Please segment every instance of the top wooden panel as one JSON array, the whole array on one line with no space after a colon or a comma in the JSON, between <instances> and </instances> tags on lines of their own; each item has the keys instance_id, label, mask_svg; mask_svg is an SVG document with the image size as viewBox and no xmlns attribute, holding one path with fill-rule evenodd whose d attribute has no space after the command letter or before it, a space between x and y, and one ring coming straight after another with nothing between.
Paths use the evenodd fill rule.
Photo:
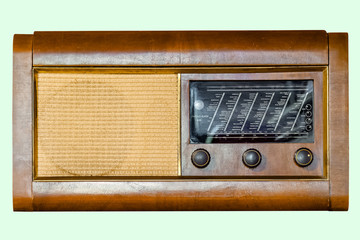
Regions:
<instances>
[{"instance_id":1,"label":"top wooden panel","mask_svg":"<svg viewBox=\"0 0 360 240\"><path fill-rule=\"evenodd\" d=\"M292 65L328 65L328 37L326 31L152 31L136 31L130 32L122 31L120 32L35 32L33 48L33 66L195 66L255 66Z\"/></svg>"}]
</instances>

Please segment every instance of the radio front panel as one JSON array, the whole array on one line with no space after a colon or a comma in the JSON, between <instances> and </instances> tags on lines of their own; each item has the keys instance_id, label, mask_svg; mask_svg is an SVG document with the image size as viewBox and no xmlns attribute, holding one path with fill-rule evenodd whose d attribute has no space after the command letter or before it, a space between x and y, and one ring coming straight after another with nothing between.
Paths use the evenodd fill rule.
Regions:
<instances>
[{"instance_id":1,"label":"radio front panel","mask_svg":"<svg viewBox=\"0 0 360 240\"><path fill-rule=\"evenodd\" d=\"M13 198L14 210L26 211L39 210L280 210L348 210L348 62L347 35L313 31L172 31L140 32L37 32L32 35L14 35L13 112Z\"/></svg>"},{"instance_id":2,"label":"radio front panel","mask_svg":"<svg viewBox=\"0 0 360 240\"><path fill-rule=\"evenodd\" d=\"M100 177L104 178L177 179L193 177L209 179L216 177L235 179L245 177L260 178L326 178L327 157L323 154L326 147L326 110L321 103L327 100L323 90L326 85L326 68L316 68L312 71L290 68L283 72L274 72L270 69L262 69L263 73L241 73L245 69L231 69L237 73L227 73L225 69L196 70L203 72L210 71L214 73L189 73L190 69L182 73L183 69L173 69L173 73L166 73L159 69L155 75L153 70L137 69L136 73L119 69L106 70L102 69L61 69L36 69L34 74L35 86L35 98L34 180L64 179L85 180ZM243 159L248 150L259 159L255 163L249 164ZM193 161L197 152L206 156L208 160L199 165ZM299 163L296 154L300 149L305 149L300 153L309 157L308 162Z\"/></svg>"},{"instance_id":3,"label":"radio front panel","mask_svg":"<svg viewBox=\"0 0 360 240\"><path fill-rule=\"evenodd\" d=\"M279 72L216 74L181 74L182 92L182 172L183 176L207 176L264 178L269 177L291 178L295 177L308 178L326 178L327 155L323 153L326 148L326 108L323 104L326 100L326 76L327 69L318 69L318 71L302 71L298 68L297 72ZM192 160L196 157L196 150L202 150L210 156L204 167L197 166ZM299 163L298 158L303 154L310 159L306 162ZM252 159L250 164L244 158L249 154L255 156L257 160Z\"/></svg>"}]
</instances>

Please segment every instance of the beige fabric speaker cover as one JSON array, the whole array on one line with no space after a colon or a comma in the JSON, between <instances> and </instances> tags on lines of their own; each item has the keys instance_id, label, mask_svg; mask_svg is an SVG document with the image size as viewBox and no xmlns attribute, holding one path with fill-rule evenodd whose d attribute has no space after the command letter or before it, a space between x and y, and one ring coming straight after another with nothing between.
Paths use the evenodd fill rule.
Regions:
<instances>
[{"instance_id":1,"label":"beige fabric speaker cover","mask_svg":"<svg viewBox=\"0 0 360 240\"><path fill-rule=\"evenodd\" d=\"M179 167L179 99L178 78L176 74L128 74L92 72L52 72L41 71L35 74L36 86L35 170L35 177L39 178L43 177L110 176L177 176Z\"/></svg>"}]
</instances>

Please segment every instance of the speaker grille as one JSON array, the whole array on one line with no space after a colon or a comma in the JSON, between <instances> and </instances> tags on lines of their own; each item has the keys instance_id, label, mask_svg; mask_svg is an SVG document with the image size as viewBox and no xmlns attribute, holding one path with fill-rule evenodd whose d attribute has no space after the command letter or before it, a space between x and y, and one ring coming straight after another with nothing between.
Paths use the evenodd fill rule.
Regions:
<instances>
[{"instance_id":1,"label":"speaker grille","mask_svg":"<svg viewBox=\"0 0 360 240\"><path fill-rule=\"evenodd\" d=\"M36 177L105 176L177 176L179 165L179 98L178 79L176 74L126 74L94 73L38 72L36 76L36 92L35 173Z\"/></svg>"}]
</instances>

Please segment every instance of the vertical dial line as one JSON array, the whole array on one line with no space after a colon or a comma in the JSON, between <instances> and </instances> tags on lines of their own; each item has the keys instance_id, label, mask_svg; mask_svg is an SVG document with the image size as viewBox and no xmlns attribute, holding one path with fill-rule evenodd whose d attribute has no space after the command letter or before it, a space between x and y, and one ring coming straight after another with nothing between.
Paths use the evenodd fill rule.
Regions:
<instances>
[{"instance_id":1,"label":"vertical dial line","mask_svg":"<svg viewBox=\"0 0 360 240\"><path fill-rule=\"evenodd\" d=\"M259 131L264 119L271 104L273 98L275 94L275 93L276 92L272 93L272 95L268 105L265 111L261 121L258 127L257 131Z\"/></svg>"},{"instance_id":2,"label":"vertical dial line","mask_svg":"<svg viewBox=\"0 0 360 240\"><path fill-rule=\"evenodd\" d=\"M296 117L292 126L291 131L292 131L295 125L300 114L301 110L302 109L305 102L308 94L310 92L308 92L306 93L301 105Z\"/></svg>"},{"instance_id":3,"label":"vertical dial line","mask_svg":"<svg viewBox=\"0 0 360 240\"><path fill-rule=\"evenodd\" d=\"M225 95L225 91L222 95L222 96L216 109L212 119L207 130L209 133L212 124L217 113L223 99Z\"/></svg>"},{"instance_id":4,"label":"vertical dial line","mask_svg":"<svg viewBox=\"0 0 360 240\"><path fill-rule=\"evenodd\" d=\"M234 112L241 96L241 94L240 92L236 101L232 111L227 122L226 126L225 126L224 130L225 132L227 128Z\"/></svg>"},{"instance_id":5,"label":"vertical dial line","mask_svg":"<svg viewBox=\"0 0 360 240\"><path fill-rule=\"evenodd\" d=\"M251 105L247 115L242 126L241 131L243 131L243 129L249 116L255 102L257 98L258 94L258 92L257 92L252 103L252 105Z\"/></svg>"},{"instance_id":6,"label":"vertical dial line","mask_svg":"<svg viewBox=\"0 0 360 240\"><path fill-rule=\"evenodd\" d=\"M281 118L283 114L289 100L291 95L291 91L290 94L288 96L283 108L278 120L274 130L275 132L277 128Z\"/></svg>"}]
</instances>

